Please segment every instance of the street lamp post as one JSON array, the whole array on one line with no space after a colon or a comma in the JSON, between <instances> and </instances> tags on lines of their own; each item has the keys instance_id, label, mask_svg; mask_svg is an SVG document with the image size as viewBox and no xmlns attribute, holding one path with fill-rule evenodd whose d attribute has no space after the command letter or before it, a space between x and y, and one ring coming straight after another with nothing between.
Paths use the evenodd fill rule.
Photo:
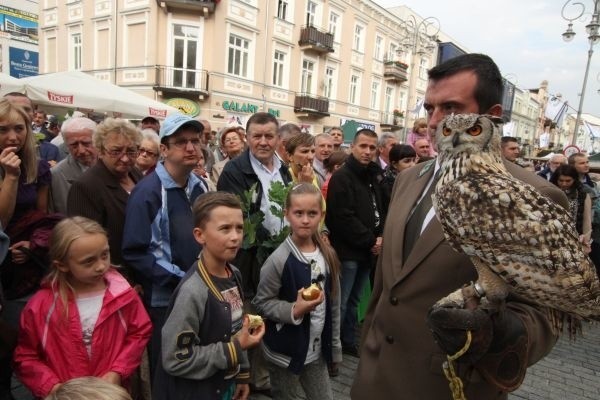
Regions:
<instances>
[{"instance_id":1,"label":"street lamp post","mask_svg":"<svg viewBox=\"0 0 600 400\"><path fill-rule=\"evenodd\" d=\"M404 132L404 140L408 131L410 107L417 98L410 99L411 92L416 94L416 81L417 77L415 72L416 56L422 57L427 54L433 54L436 48L437 36L440 31L441 27L439 20L434 17L428 17L418 21L414 15L409 14L404 22L404 28L406 35L401 45L407 53L410 51L410 72L408 84L408 91L405 116L406 126Z\"/></svg>"},{"instance_id":2,"label":"street lamp post","mask_svg":"<svg viewBox=\"0 0 600 400\"><path fill-rule=\"evenodd\" d=\"M584 100L588 77L590 65L593 53L593 46L600 41L600 36L599 31L600 25L599 20L600 4L600 0L593 0L593 11L590 23L586 25L586 31L588 35L589 45L588 56L580 98L576 121L571 144L575 145L577 140L577 136L581 120L582 109ZM568 21L568 28L562 35L564 41L569 42L574 38L575 34L572 28L574 21L579 19L585 14L586 6L581 2L576 2L569 0L563 6L561 13L563 19ZM574 17L568 17L565 13L568 6L573 6L569 8L575 10Z\"/></svg>"}]
</instances>

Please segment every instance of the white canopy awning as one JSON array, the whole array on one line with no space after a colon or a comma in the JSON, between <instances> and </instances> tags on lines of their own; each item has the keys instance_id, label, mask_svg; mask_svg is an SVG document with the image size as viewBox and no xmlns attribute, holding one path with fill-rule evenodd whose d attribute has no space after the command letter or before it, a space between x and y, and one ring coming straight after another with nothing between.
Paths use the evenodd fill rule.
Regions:
<instances>
[{"instance_id":1,"label":"white canopy awning","mask_svg":"<svg viewBox=\"0 0 600 400\"><path fill-rule=\"evenodd\" d=\"M74 109L78 108L99 113L106 113L113 117L134 118L142 118L146 116L153 116L157 118L165 118L169 113L179 112L176 108L172 107L139 94L130 90L95 78L78 70L68 72L61 72L24 78L19 80L24 86L25 92L32 101L38 105L56 106Z\"/></svg>"},{"instance_id":2,"label":"white canopy awning","mask_svg":"<svg viewBox=\"0 0 600 400\"><path fill-rule=\"evenodd\" d=\"M8 93L13 92L24 92L24 86L21 80L19 79L3 73L0 73L0 96L3 96Z\"/></svg>"}]
</instances>

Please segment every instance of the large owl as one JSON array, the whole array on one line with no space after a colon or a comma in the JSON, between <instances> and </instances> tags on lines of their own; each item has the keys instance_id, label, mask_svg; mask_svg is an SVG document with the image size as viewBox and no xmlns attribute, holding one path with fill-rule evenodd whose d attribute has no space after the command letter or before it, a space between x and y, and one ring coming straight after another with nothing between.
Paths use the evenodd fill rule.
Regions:
<instances>
[{"instance_id":1,"label":"large owl","mask_svg":"<svg viewBox=\"0 0 600 400\"><path fill-rule=\"evenodd\" d=\"M476 292L489 302L501 302L511 291L545 308L559 332L565 317L571 322L581 319L600 319L600 286L594 265L585 253L568 212L532 187L510 175L503 163L500 150L501 120L492 116L473 114L447 116L438 126L436 136L442 174L435 189L433 204L446 238L454 249L469 256L478 272L478 280L474 286ZM459 289L433 306L464 306L463 293Z\"/></svg>"}]
</instances>

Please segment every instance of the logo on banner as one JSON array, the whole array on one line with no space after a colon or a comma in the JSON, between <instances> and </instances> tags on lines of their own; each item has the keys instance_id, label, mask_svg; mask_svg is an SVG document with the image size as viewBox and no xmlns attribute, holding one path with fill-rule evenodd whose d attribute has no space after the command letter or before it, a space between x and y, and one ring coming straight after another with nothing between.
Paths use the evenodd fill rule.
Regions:
<instances>
[{"instance_id":1,"label":"logo on banner","mask_svg":"<svg viewBox=\"0 0 600 400\"><path fill-rule=\"evenodd\" d=\"M74 96L72 95L63 95L55 93L48 91L47 94L50 101L59 103L68 104L73 104Z\"/></svg>"},{"instance_id":2,"label":"logo on banner","mask_svg":"<svg viewBox=\"0 0 600 400\"><path fill-rule=\"evenodd\" d=\"M153 107L149 107L149 116L154 116L164 118L167 116L167 110L152 108Z\"/></svg>"}]
</instances>

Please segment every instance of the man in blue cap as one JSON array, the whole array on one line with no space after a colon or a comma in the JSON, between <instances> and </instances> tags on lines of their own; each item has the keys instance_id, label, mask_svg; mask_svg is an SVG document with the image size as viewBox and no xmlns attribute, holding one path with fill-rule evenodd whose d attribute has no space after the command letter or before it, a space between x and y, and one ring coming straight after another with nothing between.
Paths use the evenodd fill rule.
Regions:
<instances>
[{"instance_id":1,"label":"man in blue cap","mask_svg":"<svg viewBox=\"0 0 600 400\"><path fill-rule=\"evenodd\" d=\"M160 129L160 151L162 158L154 171L136 185L130 196L127 206L123 242L123 256L126 261L138 274L137 279L142 284L144 301L154 326L152 338L149 347L150 368L152 376L160 353L160 333L171 294L187 270L195 261L200 251L200 247L194 239L192 232L194 227L191 207L197 197L208 191L206 184L192 173L199 159L201 152L201 134L203 127L199 121L182 114L177 113L167 116Z\"/></svg>"}]
</instances>

